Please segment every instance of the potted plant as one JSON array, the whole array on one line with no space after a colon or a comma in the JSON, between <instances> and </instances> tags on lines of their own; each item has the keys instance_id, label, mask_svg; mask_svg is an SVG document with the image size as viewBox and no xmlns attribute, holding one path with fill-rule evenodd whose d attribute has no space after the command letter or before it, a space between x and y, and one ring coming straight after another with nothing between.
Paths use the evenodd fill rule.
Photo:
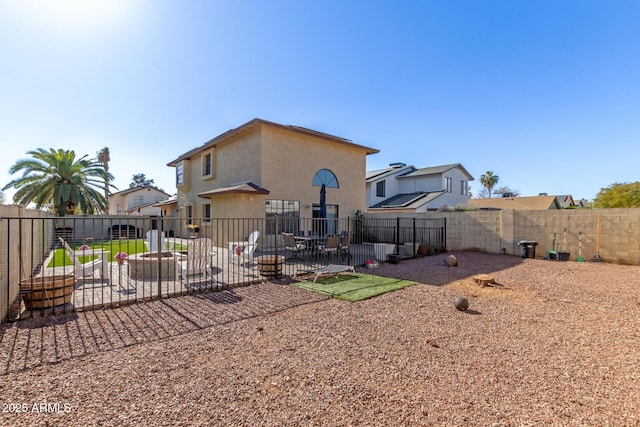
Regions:
<instances>
[{"instance_id":1,"label":"potted plant","mask_svg":"<svg viewBox=\"0 0 640 427\"><path fill-rule=\"evenodd\" d=\"M235 254L239 256L243 251L244 250L244 246L240 245L236 245L235 247L234 245L234 250Z\"/></svg>"},{"instance_id":2,"label":"potted plant","mask_svg":"<svg viewBox=\"0 0 640 427\"><path fill-rule=\"evenodd\" d=\"M114 257L117 261L117 263L121 265L124 264L125 261L128 256L127 253L123 252L118 252Z\"/></svg>"},{"instance_id":3,"label":"potted plant","mask_svg":"<svg viewBox=\"0 0 640 427\"><path fill-rule=\"evenodd\" d=\"M370 269L374 269L378 267L379 263L377 261L373 260L369 259L371 260L366 260L365 264L366 268Z\"/></svg>"}]
</instances>

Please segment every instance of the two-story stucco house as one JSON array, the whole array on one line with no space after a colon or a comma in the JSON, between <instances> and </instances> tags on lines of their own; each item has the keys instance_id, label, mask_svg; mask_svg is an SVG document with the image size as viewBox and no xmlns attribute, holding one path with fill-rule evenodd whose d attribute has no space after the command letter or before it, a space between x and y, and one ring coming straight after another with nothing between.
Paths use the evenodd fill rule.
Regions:
<instances>
[{"instance_id":1,"label":"two-story stucco house","mask_svg":"<svg viewBox=\"0 0 640 427\"><path fill-rule=\"evenodd\" d=\"M109 215L160 215L161 211L158 207L154 206L155 203L169 199L170 195L161 190L151 186L142 186L138 187L133 187L109 195Z\"/></svg>"},{"instance_id":2,"label":"two-story stucco house","mask_svg":"<svg viewBox=\"0 0 640 427\"><path fill-rule=\"evenodd\" d=\"M375 149L356 144L347 139L296 126L284 125L260 119L254 119L234 129L230 130L179 156L167 165L175 168L177 192L175 209L171 208L167 213L180 217L186 225L196 221L203 227L209 226L211 218L268 218L277 215L293 219L315 218L319 215L320 189L324 183L326 190L326 218L340 218L354 215L356 211L366 209L365 193L366 156L379 152ZM275 230L263 230L263 233L273 234ZM328 229L329 233L341 231ZM290 229L292 221L288 221Z\"/></svg>"},{"instance_id":3,"label":"two-story stucco house","mask_svg":"<svg viewBox=\"0 0 640 427\"><path fill-rule=\"evenodd\" d=\"M431 210L436 210L447 207L451 208L467 204L469 200L468 182L474 179L460 163L418 169L412 166L401 163L391 163L388 168L366 172L366 196L367 212L372 213L388 212L405 213L425 212Z\"/></svg>"}]
</instances>

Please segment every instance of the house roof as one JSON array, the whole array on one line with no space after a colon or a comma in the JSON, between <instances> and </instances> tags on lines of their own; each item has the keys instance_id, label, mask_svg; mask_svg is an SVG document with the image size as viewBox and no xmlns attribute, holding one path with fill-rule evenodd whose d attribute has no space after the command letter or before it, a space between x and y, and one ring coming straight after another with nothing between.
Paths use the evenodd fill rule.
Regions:
<instances>
[{"instance_id":1,"label":"house roof","mask_svg":"<svg viewBox=\"0 0 640 427\"><path fill-rule=\"evenodd\" d=\"M145 186L139 186L131 187L127 189L115 193L111 193L110 197L111 196L120 196L135 192L140 191L147 189L153 189L162 193L169 197L171 195L156 187L147 185Z\"/></svg>"},{"instance_id":2,"label":"house roof","mask_svg":"<svg viewBox=\"0 0 640 427\"><path fill-rule=\"evenodd\" d=\"M152 205L155 207L167 206L170 205L177 204L177 198L173 197L164 201L156 202Z\"/></svg>"},{"instance_id":3,"label":"house roof","mask_svg":"<svg viewBox=\"0 0 640 427\"><path fill-rule=\"evenodd\" d=\"M410 178L418 176L424 176L431 175L442 174L452 169L457 168L467 175L470 180L474 180L473 176L459 163L454 163L456 164L451 164L438 166L415 169L411 172L400 176L397 178Z\"/></svg>"},{"instance_id":4,"label":"house roof","mask_svg":"<svg viewBox=\"0 0 640 427\"><path fill-rule=\"evenodd\" d=\"M481 208L483 208L525 210L544 210L560 208L560 207L555 196L533 196L529 197L502 197L494 198L472 199L469 200L469 205Z\"/></svg>"},{"instance_id":5,"label":"house roof","mask_svg":"<svg viewBox=\"0 0 640 427\"><path fill-rule=\"evenodd\" d=\"M556 198L560 207L565 208L575 205L574 201L571 195L556 195Z\"/></svg>"},{"instance_id":6,"label":"house roof","mask_svg":"<svg viewBox=\"0 0 640 427\"><path fill-rule=\"evenodd\" d=\"M437 191L435 192L426 192L404 193L398 194L391 197L370 207L369 209L415 209L433 200L445 192L443 191Z\"/></svg>"},{"instance_id":7,"label":"house roof","mask_svg":"<svg viewBox=\"0 0 640 427\"><path fill-rule=\"evenodd\" d=\"M386 168L366 172L366 182L370 182L378 180L396 173L403 170L415 170L415 167L409 165L401 164L393 164Z\"/></svg>"},{"instance_id":8,"label":"house roof","mask_svg":"<svg viewBox=\"0 0 640 427\"><path fill-rule=\"evenodd\" d=\"M226 187L218 188L204 192L198 194L199 197L206 198L213 196L227 194L270 194L270 191L250 181Z\"/></svg>"},{"instance_id":9,"label":"house roof","mask_svg":"<svg viewBox=\"0 0 640 427\"><path fill-rule=\"evenodd\" d=\"M125 212L134 212L140 209L148 207L156 207L156 203L158 202L149 202L147 203L142 204L126 209L125 208Z\"/></svg>"},{"instance_id":10,"label":"house roof","mask_svg":"<svg viewBox=\"0 0 640 427\"><path fill-rule=\"evenodd\" d=\"M367 155L378 153L379 150L353 143L351 140L313 130L302 127L290 125L284 125L256 118L236 128L227 131L210 140L201 146L193 149L181 155L176 159L166 165L174 167L182 160L189 159L194 155L202 151L215 146L220 143L236 136L248 130L257 126L268 126L313 136L347 145L365 150Z\"/></svg>"}]
</instances>

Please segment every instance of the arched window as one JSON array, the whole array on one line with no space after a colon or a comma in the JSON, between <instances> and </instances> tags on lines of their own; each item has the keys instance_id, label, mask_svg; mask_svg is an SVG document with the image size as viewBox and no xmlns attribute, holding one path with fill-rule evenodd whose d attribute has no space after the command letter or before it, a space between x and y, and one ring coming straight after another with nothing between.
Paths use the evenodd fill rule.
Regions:
<instances>
[{"instance_id":1,"label":"arched window","mask_svg":"<svg viewBox=\"0 0 640 427\"><path fill-rule=\"evenodd\" d=\"M328 188L339 188L338 180L333 172L327 169L320 169L315 175L311 185L320 187L324 184Z\"/></svg>"}]
</instances>

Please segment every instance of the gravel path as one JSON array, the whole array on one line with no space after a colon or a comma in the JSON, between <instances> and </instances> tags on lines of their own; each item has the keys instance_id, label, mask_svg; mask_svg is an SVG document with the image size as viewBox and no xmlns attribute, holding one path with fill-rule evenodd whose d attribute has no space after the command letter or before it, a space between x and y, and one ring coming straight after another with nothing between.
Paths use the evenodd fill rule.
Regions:
<instances>
[{"instance_id":1,"label":"gravel path","mask_svg":"<svg viewBox=\"0 0 640 427\"><path fill-rule=\"evenodd\" d=\"M281 283L266 283L219 293L188 296L115 309L30 320L0 327L0 393L3 405L0 424L13 426L60 425L74 426L183 425L449 425L640 425L640 266L548 261L459 251L457 267L445 267L442 255L381 265L374 273L416 280L421 284L358 303L334 300ZM481 288L470 279L477 273L493 274L497 285ZM470 300L468 312L456 311L451 301L459 294Z\"/></svg>"}]
</instances>

